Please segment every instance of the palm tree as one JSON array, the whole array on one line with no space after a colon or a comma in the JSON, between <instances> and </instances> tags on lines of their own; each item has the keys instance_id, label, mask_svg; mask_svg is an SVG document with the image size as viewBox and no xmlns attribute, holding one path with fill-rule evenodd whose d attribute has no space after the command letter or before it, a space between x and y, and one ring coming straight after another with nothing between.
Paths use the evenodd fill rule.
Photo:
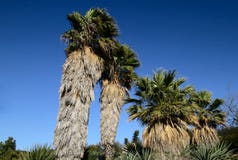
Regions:
<instances>
[{"instance_id":1,"label":"palm tree","mask_svg":"<svg viewBox=\"0 0 238 160\"><path fill-rule=\"evenodd\" d=\"M179 87L185 82L184 78L175 79L176 73L175 71L168 71L158 70L154 75L152 79L150 79L147 77L139 79L136 84L136 98L132 98L128 99L128 102L133 102L133 105L128 108L129 118L131 120L138 119L145 127L142 137L143 139L143 145L148 148L157 149L162 152L167 152L178 153L180 149L184 148L189 144L190 140L189 135L187 129L187 118L191 111L190 107L187 104L187 100L186 98L193 88L194 87L188 86L182 89Z\"/></svg>"},{"instance_id":2,"label":"palm tree","mask_svg":"<svg viewBox=\"0 0 238 160\"><path fill-rule=\"evenodd\" d=\"M60 106L54 138L54 143L56 154L56 160L72 160L81 159L85 150L88 128L89 107L91 102L94 98L94 87L97 81L100 79L103 68L103 58L107 56L109 51L113 46L115 40L114 39L118 34L118 29L112 17L103 9L91 9L83 16L77 12L68 15L68 20L70 21L72 28L63 34L62 39L69 45L66 49L66 54L67 58L63 67L63 73L60 90Z\"/></svg>"},{"instance_id":3,"label":"palm tree","mask_svg":"<svg viewBox=\"0 0 238 160\"><path fill-rule=\"evenodd\" d=\"M112 56L107 60L106 59L105 67L104 71L102 75L101 84L102 88L100 100L101 106L101 118L100 126L101 138L101 142L105 148L105 152L106 160L111 160L113 157L113 148L121 111L125 99L128 94L127 90L130 89L134 79L136 79L135 68L139 66L139 62L134 52L127 46L118 44L118 47L112 52Z\"/></svg>"},{"instance_id":4,"label":"palm tree","mask_svg":"<svg viewBox=\"0 0 238 160\"><path fill-rule=\"evenodd\" d=\"M195 144L206 144L204 143L210 144L218 142L219 140L216 128L219 125L225 125L225 120L226 116L224 111L223 113L219 107L225 102L221 99L216 99L212 102L212 97L210 92L206 91L202 91L200 92L194 92L191 97L191 101L194 106L196 109L194 113L197 117L197 123L192 125L194 125L194 127L192 130L192 143Z\"/></svg>"}]
</instances>

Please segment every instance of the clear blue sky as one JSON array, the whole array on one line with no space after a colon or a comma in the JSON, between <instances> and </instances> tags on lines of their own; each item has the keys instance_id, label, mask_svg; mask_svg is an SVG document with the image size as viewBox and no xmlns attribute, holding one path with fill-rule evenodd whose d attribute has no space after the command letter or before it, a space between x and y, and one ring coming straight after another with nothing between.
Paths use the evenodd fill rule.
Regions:
<instances>
[{"instance_id":1,"label":"clear blue sky","mask_svg":"<svg viewBox=\"0 0 238 160\"><path fill-rule=\"evenodd\" d=\"M142 76L151 76L154 71L161 67L167 69L176 69L179 75L187 78L188 84L192 84L199 90L208 90L212 92L214 98L226 98L229 87L232 94L238 93L238 9L238 0L199 0L195 1L187 0L169 0L165 1L159 0L46 0L0 0L0 52L1 56L0 71L0 141L6 140L8 136L12 136L17 142L17 148L26 149L35 144L52 144L58 109L58 92L60 84L62 67L65 59L64 49L65 45L60 39L60 35L70 27L66 18L67 14L77 10L83 13L93 7L104 7L116 20L120 29L120 41L127 44L136 51L142 64L137 71ZM96 99L91 108L88 143L93 144L100 142L99 129L99 86L96 90ZM123 142L124 137L131 138L133 131L142 128L137 122L128 122L124 106L118 130L117 141Z\"/></svg>"}]
</instances>

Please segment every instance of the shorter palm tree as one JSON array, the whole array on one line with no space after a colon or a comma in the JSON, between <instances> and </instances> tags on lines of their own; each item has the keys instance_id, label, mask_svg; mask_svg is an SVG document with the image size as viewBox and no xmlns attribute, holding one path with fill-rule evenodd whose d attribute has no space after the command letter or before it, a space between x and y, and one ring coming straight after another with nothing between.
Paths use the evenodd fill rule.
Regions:
<instances>
[{"instance_id":1,"label":"shorter palm tree","mask_svg":"<svg viewBox=\"0 0 238 160\"><path fill-rule=\"evenodd\" d=\"M143 143L144 147L153 148L163 152L169 152L178 153L180 149L184 148L188 145L190 140L189 135L187 131L187 118L191 112L190 108L187 104L186 98L190 92L193 89L190 85L182 89L179 87L185 82L185 78L175 79L176 73L175 71L166 71L160 70L155 73L152 79L147 78L147 77L139 79L136 84L136 94L137 98L132 98L128 99L128 102L133 102L133 105L129 107L127 111L129 114L129 119L132 120L136 119L146 126L143 132Z\"/></svg>"},{"instance_id":2,"label":"shorter palm tree","mask_svg":"<svg viewBox=\"0 0 238 160\"><path fill-rule=\"evenodd\" d=\"M216 99L212 102L212 97L210 92L206 91L202 91L200 92L194 92L191 96L190 100L192 103L193 108L195 108L194 116L198 117L197 118L197 123L192 125L195 127L192 130L192 143L195 144L202 144L207 143L209 144L214 143L219 141L218 135L216 129L217 125L225 125L226 120L226 116L225 112L222 111L220 107L224 102L222 99Z\"/></svg>"},{"instance_id":3,"label":"shorter palm tree","mask_svg":"<svg viewBox=\"0 0 238 160\"><path fill-rule=\"evenodd\" d=\"M101 120L100 125L101 137L101 141L105 148L106 160L111 160L113 157L113 146L114 144L121 111L123 104L124 106L126 96L128 96L128 89L130 89L134 79L137 77L135 72L135 68L139 66L139 62L137 58L135 53L126 45L122 45L118 43L118 47L111 51L111 57L108 57L108 60L105 60L105 66L101 81L102 90L100 99L101 107Z\"/></svg>"}]
</instances>

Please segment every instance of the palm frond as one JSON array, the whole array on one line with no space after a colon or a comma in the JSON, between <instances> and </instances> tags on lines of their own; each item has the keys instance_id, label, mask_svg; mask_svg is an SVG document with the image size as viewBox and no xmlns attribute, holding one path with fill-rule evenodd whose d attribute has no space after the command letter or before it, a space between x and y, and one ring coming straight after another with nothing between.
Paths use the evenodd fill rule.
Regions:
<instances>
[{"instance_id":1,"label":"palm frond","mask_svg":"<svg viewBox=\"0 0 238 160\"><path fill-rule=\"evenodd\" d=\"M118 28L112 16L110 16L108 12L104 9L101 9L97 8L95 9L91 9L86 13L85 17L88 19L89 19L96 25L98 36L103 37L108 37L110 38L118 36Z\"/></svg>"},{"instance_id":2,"label":"palm frond","mask_svg":"<svg viewBox=\"0 0 238 160\"><path fill-rule=\"evenodd\" d=\"M218 109L224 102L224 100L222 99L215 99L212 104L211 104L207 110L212 112L213 111L216 109Z\"/></svg>"},{"instance_id":3,"label":"palm frond","mask_svg":"<svg viewBox=\"0 0 238 160\"><path fill-rule=\"evenodd\" d=\"M23 152L22 155L21 153L20 160L54 160L55 158L53 149L50 146L46 145L38 145L34 146L34 147L29 150L31 151Z\"/></svg>"},{"instance_id":4,"label":"palm frond","mask_svg":"<svg viewBox=\"0 0 238 160\"><path fill-rule=\"evenodd\" d=\"M62 39L68 44L68 46L65 51L67 55L74 51L81 49L85 46L89 46L95 50L93 51L97 51L96 53L100 55L105 52L101 51L99 47L101 47L106 50L111 47L111 43L112 44L110 40L114 38L118 35L118 29L116 24L111 16L104 9L100 9L96 8L98 9L90 9L84 16L77 12L74 12L68 15L67 18L68 19L70 23L72 28L68 31L67 31L62 35ZM106 48L105 43L109 43ZM104 43L102 43L103 40Z\"/></svg>"},{"instance_id":5,"label":"palm frond","mask_svg":"<svg viewBox=\"0 0 238 160\"><path fill-rule=\"evenodd\" d=\"M232 150L229 149L230 145L224 142L219 142L221 143L211 143L203 144L199 146L198 146L191 151L191 158L195 159L196 160L228 160L232 159Z\"/></svg>"}]
</instances>

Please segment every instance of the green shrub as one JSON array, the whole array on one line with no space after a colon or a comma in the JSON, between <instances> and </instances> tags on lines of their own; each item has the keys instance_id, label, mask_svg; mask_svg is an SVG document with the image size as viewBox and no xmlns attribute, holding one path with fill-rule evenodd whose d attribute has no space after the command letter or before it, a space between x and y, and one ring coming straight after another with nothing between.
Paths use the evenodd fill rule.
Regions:
<instances>
[{"instance_id":1,"label":"green shrub","mask_svg":"<svg viewBox=\"0 0 238 160\"><path fill-rule=\"evenodd\" d=\"M31 151L22 152L22 153L19 160L55 160L54 151L50 146L46 145L36 145L31 149L29 150Z\"/></svg>"},{"instance_id":2,"label":"green shrub","mask_svg":"<svg viewBox=\"0 0 238 160\"><path fill-rule=\"evenodd\" d=\"M191 149L191 158L195 160L230 160L232 156L232 150L229 149L230 145L224 142L219 142L221 143L213 144L206 144L195 147Z\"/></svg>"},{"instance_id":3,"label":"green shrub","mask_svg":"<svg viewBox=\"0 0 238 160\"><path fill-rule=\"evenodd\" d=\"M90 145L86 147L84 154L84 156L82 160L95 160L104 159L103 150L102 146L99 144L95 145Z\"/></svg>"},{"instance_id":4,"label":"green shrub","mask_svg":"<svg viewBox=\"0 0 238 160\"><path fill-rule=\"evenodd\" d=\"M0 142L0 160L17 160L19 156L19 151L16 151L16 140L15 140L11 137L10 137L4 142Z\"/></svg>"},{"instance_id":5,"label":"green shrub","mask_svg":"<svg viewBox=\"0 0 238 160\"><path fill-rule=\"evenodd\" d=\"M219 143L210 145L209 144L197 146L189 147L182 151L178 154L167 153L143 149L141 155L137 152L128 152L123 154L119 157L114 160L238 160L238 157L233 155L233 150L229 150L230 145L224 142Z\"/></svg>"},{"instance_id":6,"label":"green shrub","mask_svg":"<svg viewBox=\"0 0 238 160\"><path fill-rule=\"evenodd\" d=\"M140 151L142 152L141 153L133 151L134 152L129 152L123 153L118 157L114 160L154 160L156 159L155 156L154 152L152 150L144 149Z\"/></svg>"},{"instance_id":7,"label":"green shrub","mask_svg":"<svg viewBox=\"0 0 238 160\"><path fill-rule=\"evenodd\" d=\"M231 144L231 148L237 151L238 153L238 127L228 127L230 128L226 128L219 130L219 132L218 133L220 137L222 140L227 142Z\"/></svg>"}]
</instances>

